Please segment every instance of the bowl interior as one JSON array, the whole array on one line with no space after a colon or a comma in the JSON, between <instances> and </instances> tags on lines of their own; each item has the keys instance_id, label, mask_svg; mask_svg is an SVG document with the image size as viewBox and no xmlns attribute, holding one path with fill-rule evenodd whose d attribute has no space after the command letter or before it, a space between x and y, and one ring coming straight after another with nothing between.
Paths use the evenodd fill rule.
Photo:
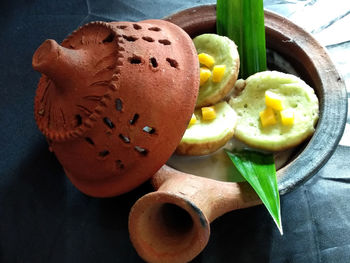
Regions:
<instances>
[{"instance_id":1,"label":"bowl interior","mask_svg":"<svg viewBox=\"0 0 350 263\"><path fill-rule=\"evenodd\" d=\"M318 123L314 135L298 147L285 166L278 170L278 182L281 195L282 194L289 192L312 176L323 166L333 153L343 133L346 121L347 113L347 97L345 84L328 55L325 49L307 32L287 19L269 11L265 11L266 43L268 51L267 55L269 68L296 74L312 87L319 99L320 107L320 114ZM207 5L192 8L176 13L165 18L167 20L179 26L187 32L192 38L203 33L216 33L216 5Z\"/></svg>"}]
</instances>

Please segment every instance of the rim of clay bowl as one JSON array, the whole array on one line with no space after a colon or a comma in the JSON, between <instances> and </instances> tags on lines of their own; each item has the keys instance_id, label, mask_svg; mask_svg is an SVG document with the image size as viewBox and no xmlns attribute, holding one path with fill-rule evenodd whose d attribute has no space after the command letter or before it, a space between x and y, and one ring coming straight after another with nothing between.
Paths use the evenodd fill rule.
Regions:
<instances>
[{"instance_id":1,"label":"rim of clay bowl","mask_svg":"<svg viewBox=\"0 0 350 263\"><path fill-rule=\"evenodd\" d=\"M276 52L288 61L297 71L301 78L313 87L319 99L320 107L319 119L316 128L315 132L312 137L300 146L291 161L282 168L278 170L278 182L280 194L284 194L293 190L314 175L329 159L335 150L339 142L344 131L347 115L347 96L346 87L343 79L339 74L328 54L325 48L318 43L312 35L286 18L265 9L266 44L267 48ZM164 18L165 19L179 26L187 32L192 38L200 34L207 33L212 33L216 31L216 4L212 5L203 5L180 11Z\"/></svg>"}]
</instances>

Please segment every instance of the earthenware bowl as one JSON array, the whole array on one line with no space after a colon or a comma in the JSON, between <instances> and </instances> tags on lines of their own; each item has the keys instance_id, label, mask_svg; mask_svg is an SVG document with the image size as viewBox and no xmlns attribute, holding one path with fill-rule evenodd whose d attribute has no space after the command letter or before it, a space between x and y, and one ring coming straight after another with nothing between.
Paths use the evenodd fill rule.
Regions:
<instances>
[{"instance_id":1,"label":"earthenware bowl","mask_svg":"<svg viewBox=\"0 0 350 263\"><path fill-rule=\"evenodd\" d=\"M315 134L313 135L311 139L303 144L299 151L289 163L278 171L279 175L279 188L281 194L287 193L308 179L318 171L328 160L333 153L343 133L346 121L347 111L347 101L346 88L343 80L331 60L325 48L320 45L311 35L300 27L283 17L269 11L265 11L266 39L267 48L275 52L280 55L291 64L301 78L314 88L320 102L320 115ZM188 9L167 17L166 19L178 25L182 28L192 37L203 33L216 32L216 5L208 5ZM272 65L268 58L268 66L274 68L282 65Z\"/></svg>"},{"instance_id":2,"label":"earthenware bowl","mask_svg":"<svg viewBox=\"0 0 350 263\"><path fill-rule=\"evenodd\" d=\"M222 182L185 174L165 166L151 179L157 192L149 193L137 201L130 213L129 222L130 237L139 255L147 261L154 262L186 262L194 258L206 246L210 233L209 224L217 217L229 211L259 204L258 198L245 183L234 183ZM285 166L278 170L278 182L280 193L284 194L294 189L315 174L327 161L334 151L343 133L347 114L347 98L345 84L328 55L326 50L308 33L301 28L285 18L266 10L265 17L267 49L272 56L268 56L268 68L273 69L285 70L286 66L271 58L277 57L286 62L295 72L314 89L319 99L320 107L319 120L314 135L307 141L298 147ZM165 18L183 29L192 37L205 33L214 33L216 28L216 5L209 5L188 9Z\"/></svg>"}]
</instances>

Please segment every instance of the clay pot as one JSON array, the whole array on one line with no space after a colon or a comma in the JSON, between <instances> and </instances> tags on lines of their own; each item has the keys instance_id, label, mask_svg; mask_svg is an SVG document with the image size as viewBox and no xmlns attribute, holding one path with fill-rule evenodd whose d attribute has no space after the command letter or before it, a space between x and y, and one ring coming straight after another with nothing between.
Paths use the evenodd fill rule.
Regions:
<instances>
[{"instance_id":1,"label":"clay pot","mask_svg":"<svg viewBox=\"0 0 350 263\"><path fill-rule=\"evenodd\" d=\"M115 22L111 23L97 22L91 23L80 28L62 42L61 47L53 40L46 40L33 55L33 68L43 73L38 86L35 101L35 118L39 128L47 138L51 149L56 155L71 182L81 191L89 195L99 197L115 196L129 191L149 179L169 158L179 143L193 112L198 92L199 82L199 67L196 51L191 39L182 29L171 23L160 20L149 20L136 23L126 22Z\"/></svg>"},{"instance_id":2,"label":"clay pot","mask_svg":"<svg viewBox=\"0 0 350 263\"><path fill-rule=\"evenodd\" d=\"M210 231L210 222L229 211L256 205L259 201L257 197L246 183L236 183L220 182L185 174L165 166L151 179L157 191L148 194L139 199L132 208L129 218L129 228L131 240L140 256L148 262L188 262L199 254L208 242ZM302 29L286 19L273 13L266 11L265 16L267 47L287 59L297 71L300 76L314 88L320 102L320 117L314 134L311 139L300 146L296 153L286 165L277 172L280 193L283 194L295 188L316 173L330 157L338 144L345 126L347 109L347 98L345 86L343 80L339 75L324 48L309 34ZM166 19L183 28L191 37L204 33L215 32L216 13L214 5L191 8L171 16Z\"/></svg>"}]
</instances>

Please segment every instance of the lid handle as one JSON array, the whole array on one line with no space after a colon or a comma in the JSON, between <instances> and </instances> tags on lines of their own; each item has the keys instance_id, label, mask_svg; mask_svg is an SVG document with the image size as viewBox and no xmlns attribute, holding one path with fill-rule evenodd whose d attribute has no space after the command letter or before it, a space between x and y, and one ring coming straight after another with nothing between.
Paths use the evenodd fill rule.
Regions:
<instances>
[{"instance_id":1,"label":"lid handle","mask_svg":"<svg viewBox=\"0 0 350 263\"><path fill-rule=\"evenodd\" d=\"M60 46L56 41L51 39L46 39L35 52L32 59L32 65L35 70L44 74L54 81L55 85L60 88L67 87L73 75L75 79L79 73L79 69L83 68L85 59L84 58L84 53L79 50L70 49Z\"/></svg>"}]
</instances>

